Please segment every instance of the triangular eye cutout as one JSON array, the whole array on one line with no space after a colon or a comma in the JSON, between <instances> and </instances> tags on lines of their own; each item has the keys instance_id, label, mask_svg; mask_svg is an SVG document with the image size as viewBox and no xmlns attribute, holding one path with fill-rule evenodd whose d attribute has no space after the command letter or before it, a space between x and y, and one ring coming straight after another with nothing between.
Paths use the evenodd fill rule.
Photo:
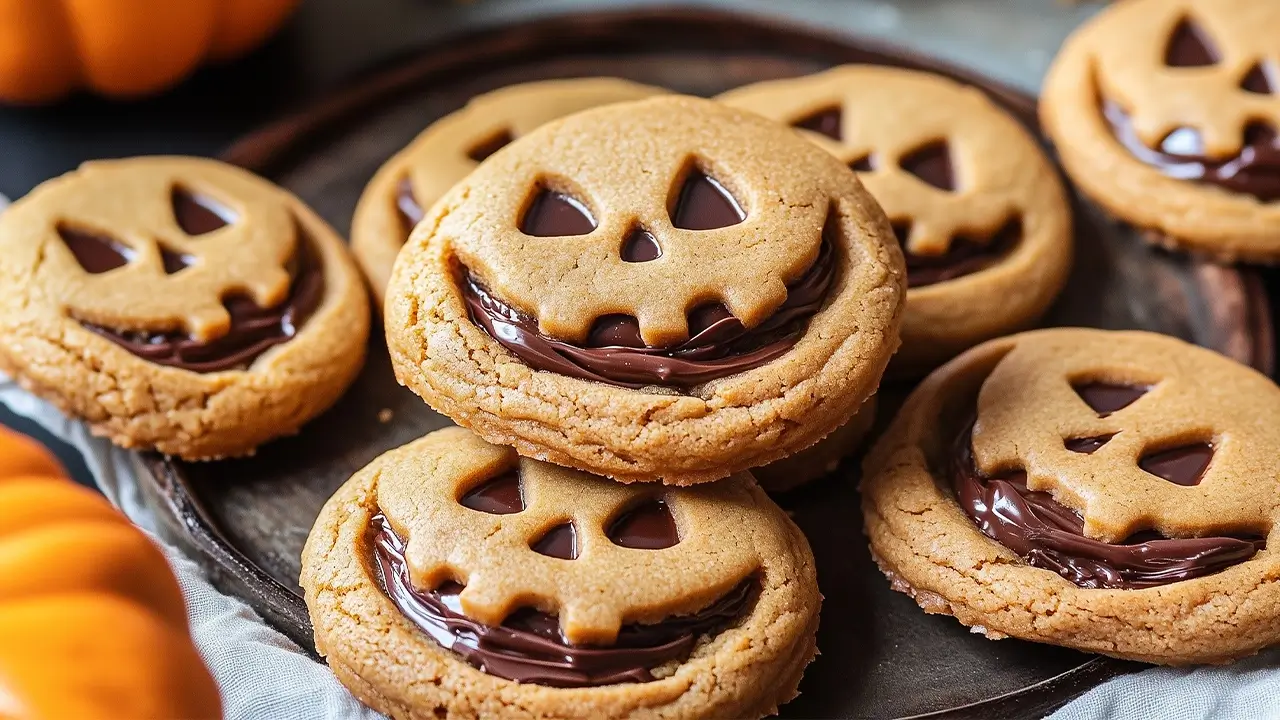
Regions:
<instances>
[{"instance_id":1,"label":"triangular eye cutout","mask_svg":"<svg viewBox=\"0 0 1280 720\"><path fill-rule=\"evenodd\" d=\"M1267 64L1259 61L1243 78L1240 85L1241 89L1251 93L1267 95L1276 94L1276 87L1272 80L1273 72Z\"/></svg>"},{"instance_id":2,"label":"triangular eye cutout","mask_svg":"<svg viewBox=\"0 0 1280 720\"><path fill-rule=\"evenodd\" d=\"M662 254L662 249L656 238L649 232L641 228L635 228L624 242L619 255L623 261L630 263L638 263L647 262L658 259Z\"/></svg>"},{"instance_id":3,"label":"triangular eye cutout","mask_svg":"<svg viewBox=\"0 0 1280 720\"><path fill-rule=\"evenodd\" d=\"M837 141L842 140L842 109L838 106L820 110L792 123L793 127L818 133Z\"/></svg>"},{"instance_id":4,"label":"triangular eye cutout","mask_svg":"<svg viewBox=\"0 0 1280 720\"><path fill-rule=\"evenodd\" d=\"M1213 42L1198 24L1188 18L1183 18L1175 27L1166 47L1165 64L1170 67L1200 67L1216 65L1222 58Z\"/></svg>"},{"instance_id":5,"label":"triangular eye cutout","mask_svg":"<svg viewBox=\"0 0 1280 720\"><path fill-rule=\"evenodd\" d=\"M463 495L458 502L465 507L481 512L498 515L519 513L525 508L519 475L517 469L512 469L475 487Z\"/></svg>"},{"instance_id":6,"label":"triangular eye cutout","mask_svg":"<svg viewBox=\"0 0 1280 720\"><path fill-rule=\"evenodd\" d=\"M873 155L867 155L850 163L850 168L856 172L872 172L876 169L874 157Z\"/></svg>"},{"instance_id":7,"label":"triangular eye cutout","mask_svg":"<svg viewBox=\"0 0 1280 720\"><path fill-rule=\"evenodd\" d=\"M1083 401L1100 417L1106 417L1130 405L1148 392L1151 387L1098 382L1072 383L1072 388Z\"/></svg>"},{"instance_id":8,"label":"triangular eye cutout","mask_svg":"<svg viewBox=\"0 0 1280 720\"><path fill-rule=\"evenodd\" d=\"M938 141L924 146L901 158L900 165L905 170L931 186L947 191L954 191L956 187L949 146L946 141Z\"/></svg>"},{"instance_id":9,"label":"triangular eye cutout","mask_svg":"<svg viewBox=\"0 0 1280 720\"><path fill-rule=\"evenodd\" d=\"M594 231L596 223L583 203L566 194L545 189L540 190L523 217L520 226L521 231L528 235L538 237L555 237L584 235Z\"/></svg>"},{"instance_id":10,"label":"triangular eye cutout","mask_svg":"<svg viewBox=\"0 0 1280 720\"><path fill-rule=\"evenodd\" d=\"M177 273L190 266L194 261L193 257L182 253L173 251L161 245L160 250L164 271L169 275Z\"/></svg>"},{"instance_id":11,"label":"triangular eye cutout","mask_svg":"<svg viewBox=\"0 0 1280 720\"><path fill-rule=\"evenodd\" d=\"M678 228L690 230L709 230L740 224L747 217L735 199L722 184L703 172L695 171L687 175L671 215L673 225Z\"/></svg>"},{"instance_id":12,"label":"triangular eye cutout","mask_svg":"<svg viewBox=\"0 0 1280 720\"><path fill-rule=\"evenodd\" d=\"M1146 472L1178 485L1185 486L1194 486L1200 483L1214 455L1214 448L1208 443L1195 443L1152 453L1146 453L1139 459L1139 467Z\"/></svg>"},{"instance_id":13,"label":"triangular eye cutout","mask_svg":"<svg viewBox=\"0 0 1280 720\"><path fill-rule=\"evenodd\" d=\"M207 196L193 193L183 187L176 187L172 190L171 199L174 217L179 227L189 236L199 236L218 230L235 221L235 213Z\"/></svg>"},{"instance_id":14,"label":"triangular eye cutout","mask_svg":"<svg viewBox=\"0 0 1280 720\"><path fill-rule=\"evenodd\" d=\"M495 135L490 137L468 150L467 154L470 159L478 163L483 161L510 143L515 139L509 129L505 129Z\"/></svg>"},{"instance_id":15,"label":"triangular eye cutout","mask_svg":"<svg viewBox=\"0 0 1280 720\"><path fill-rule=\"evenodd\" d=\"M102 274L119 268L131 263L137 254L131 248L107 236L63 225L57 225L57 232L82 269L91 274Z\"/></svg>"},{"instance_id":16,"label":"triangular eye cutout","mask_svg":"<svg viewBox=\"0 0 1280 720\"><path fill-rule=\"evenodd\" d=\"M578 556L578 546L575 526L571 521L554 527L549 530L537 540L530 544L531 549L542 555L566 560L575 560Z\"/></svg>"},{"instance_id":17,"label":"triangular eye cutout","mask_svg":"<svg viewBox=\"0 0 1280 720\"><path fill-rule=\"evenodd\" d=\"M1064 440L1064 447L1069 451L1080 454L1092 454L1107 444L1114 437L1114 433L1092 437L1076 438Z\"/></svg>"},{"instance_id":18,"label":"triangular eye cutout","mask_svg":"<svg viewBox=\"0 0 1280 720\"><path fill-rule=\"evenodd\" d=\"M627 548L652 550L669 548L679 543L680 539L675 523L665 502L659 498L645 502L625 512L610 525L606 534L614 544Z\"/></svg>"}]
</instances>

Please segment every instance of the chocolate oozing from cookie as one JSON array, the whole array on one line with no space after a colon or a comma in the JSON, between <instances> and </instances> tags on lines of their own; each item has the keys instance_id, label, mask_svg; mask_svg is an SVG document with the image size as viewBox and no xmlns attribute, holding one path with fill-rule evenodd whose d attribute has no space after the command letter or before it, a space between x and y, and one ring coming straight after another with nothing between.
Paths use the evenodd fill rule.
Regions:
<instances>
[{"instance_id":1,"label":"chocolate oozing from cookie","mask_svg":"<svg viewBox=\"0 0 1280 720\"><path fill-rule=\"evenodd\" d=\"M519 513L525 509L522 488L518 470L514 468L493 478L487 480L466 492L459 500L459 504L476 511L498 515Z\"/></svg>"},{"instance_id":2,"label":"chocolate oozing from cookie","mask_svg":"<svg viewBox=\"0 0 1280 720\"><path fill-rule=\"evenodd\" d=\"M837 141L841 141L843 137L842 130L842 109L838 106L820 110L792 123L792 127L811 131L825 136Z\"/></svg>"},{"instance_id":3,"label":"chocolate oozing from cookie","mask_svg":"<svg viewBox=\"0 0 1280 720\"><path fill-rule=\"evenodd\" d=\"M836 271L832 242L824 238L817 259L801 278L789 285L786 301L770 317L754 328L747 328L724 308L723 312L695 308L690 317L690 338L676 345L663 348L646 347L634 317L610 314L596 320L586 348L541 334L536 320L506 304L465 271L459 283L473 323L534 369L630 388L653 385L687 388L758 367L784 354L795 344L811 316L822 307Z\"/></svg>"},{"instance_id":4,"label":"chocolate oozing from cookie","mask_svg":"<svg viewBox=\"0 0 1280 720\"><path fill-rule=\"evenodd\" d=\"M1214 452L1213 446L1208 443L1193 443L1182 446L1145 454L1139 459L1139 467L1144 471L1173 483L1184 486L1194 486L1200 483L1211 462Z\"/></svg>"},{"instance_id":5,"label":"chocolate oozing from cookie","mask_svg":"<svg viewBox=\"0 0 1280 720\"><path fill-rule=\"evenodd\" d=\"M223 303L231 317L230 330L212 341L203 342L180 332L121 331L86 322L81 323L83 327L117 344L136 356L152 363L199 373L207 373L246 368L257 358L271 348L288 342L294 338L320 304L325 290L323 266L311 241L299 226L298 249L291 265L293 280L287 297L272 308L261 308L251 298L239 295L224 298Z\"/></svg>"},{"instance_id":6,"label":"chocolate oozing from cookie","mask_svg":"<svg viewBox=\"0 0 1280 720\"><path fill-rule=\"evenodd\" d=\"M759 590L759 581L749 577L719 599L697 613L672 617L654 624L624 624L611 646L575 646L564 640L557 617L532 608L518 609L496 627L469 619L462 611L459 597L464 587L450 581L431 591L420 591L412 585L404 555L404 544L380 514L373 521L374 538L373 553L384 591L400 612L440 646L459 655L467 663L488 674L517 682L565 688L649 682L655 679L651 670L664 664L686 660L699 637L716 634L731 626L750 609Z\"/></svg>"},{"instance_id":7,"label":"chocolate oozing from cookie","mask_svg":"<svg viewBox=\"0 0 1280 720\"><path fill-rule=\"evenodd\" d=\"M1135 158L1172 178L1217 186L1232 192L1250 195L1264 202L1280 201L1280 135L1274 127L1260 122L1251 123L1244 129L1241 150L1233 156L1213 158L1204 155L1202 137L1197 129L1186 127L1176 129L1163 139L1159 148L1150 148L1138 137L1128 113L1116 102L1103 99L1102 110L1117 141Z\"/></svg>"},{"instance_id":8,"label":"chocolate oozing from cookie","mask_svg":"<svg viewBox=\"0 0 1280 720\"><path fill-rule=\"evenodd\" d=\"M1014 551L1034 567L1049 569L1082 588L1138 589L1153 587L1210 575L1247 560L1266 547L1263 538L1214 537L1169 539L1147 531L1116 545L1085 537L1083 518L1076 511L1056 501L1050 493L1029 490L1025 472L1016 471L990 478L979 473L972 452L973 419L969 420L956 437L949 462L952 483L962 509L985 535Z\"/></svg>"},{"instance_id":9,"label":"chocolate oozing from cookie","mask_svg":"<svg viewBox=\"0 0 1280 720\"><path fill-rule=\"evenodd\" d=\"M1015 247L1022 238L1023 233L1021 221L1016 217L1006 223L989 239L984 242L970 237L959 236L952 239L948 251L940 255L926 255L912 253L906 250L911 227L910 223L894 223L893 228L904 250L910 288L922 287L950 280L974 273L992 266Z\"/></svg>"},{"instance_id":10,"label":"chocolate oozing from cookie","mask_svg":"<svg viewBox=\"0 0 1280 720\"><path fill-rule=\"evenodd\" d=\"M72 254L82 269L91 274L102 274L125 266L136 258L136 252L128 246L107 235L59 223L56 230L64 244Z\"/></svg>"},{"instance_id":11,"label":"chocolate oozing from cookie","mask_svg":"<svg viewBox=\"0 0 1280 720\"><path fill-rule=\"evenodd\" d=\"M660 499L652 499L626 511L610 524L606 534L614 544L628 548L654 550L669 548L678 544L680 540L677 527L665 502Z\"/></svg>"}]
</instances>

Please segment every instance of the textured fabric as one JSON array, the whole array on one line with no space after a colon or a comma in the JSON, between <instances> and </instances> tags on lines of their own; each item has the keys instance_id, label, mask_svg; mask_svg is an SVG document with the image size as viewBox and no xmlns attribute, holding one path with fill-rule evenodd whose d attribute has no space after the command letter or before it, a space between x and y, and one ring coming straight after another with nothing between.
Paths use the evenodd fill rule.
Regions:
<instances>
[{"instance_id":1,"label":"textured fabric","mask_svg":"<svg viewBox=\"0 0 1280 720\"><path fill-rule=\"evenodd\" d=\"M323 664L316 662L289 639L268 626L245 603L214 590L199 567L174 548L157 540L167 554L187 601L195 644L221 687L226 720L374 720L383 717L366 708L345 690ZM103 439L92 437L81 423L67 420L60 412L23 391L0 374L0 401L18 414L29 417L81 451L102 492L140 526L154 533L155 519L141 501L136 480L142 469L132 453L115 448Z\"/></svg>"},{"instance_id":2,"label":"textured fabric","mask_svg":"<svg viewBox=\"0 0 1280 720\"><path fill-rule=\"evenodd\" d=\"M1280 650L1272 650L1228 666L1175 669L1171 668L1152 669L1115 679L1092 690L1051 716L1049 720L1111 720L1117 718L1172 720L1280 720Z\"/></svg>"}]
</instances>

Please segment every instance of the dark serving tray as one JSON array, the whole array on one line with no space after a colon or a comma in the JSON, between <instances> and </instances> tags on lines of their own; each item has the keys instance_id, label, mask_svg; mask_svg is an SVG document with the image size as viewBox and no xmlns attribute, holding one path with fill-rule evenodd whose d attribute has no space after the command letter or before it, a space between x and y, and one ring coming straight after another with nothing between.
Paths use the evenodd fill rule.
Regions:
<instances>
[{"instance_id":1,"label":"dark serving tray","mask_svg":"<svg viewBox=\"0 0 1280 720\"><path fill-rule=\"evenodd\" d=\"M378 166L430 122L460 107L472 96L507 84L556 77L612 75L705 96L758 80L800 75L850 61L933 70L979 86L1035 130L1035 99L958 69L858 39L836 37L743 16L697 11L578 15L526 24L460 38L368 76L365 81L317 106L246 137L225 153L225 159L257 171L299 194L340 230L348 229L355 200ZM856 463L849 462L829 478L780 499L812 540L825 600L819 636L820 657L809 667L798 699L783 708L783 717L865 717L1028 718L1041 716L1097 683L1140 666L1016 640L994 642L975 635L950 618L924 615L908 597L893 592L870 560L861 530ZM340 403L293 438L273 442L250 459L193 465L150 455L144 484L172 539L192 550L221 587L244 598L280 630L310 649L312 633L297 582L301 547L323 502L348 477L379 454L448 423L393 380L383 340L375 332L366 369ZM1157 251L1083 201L1077 203L1077 262L1071 281L1045 324L1148 329L1178 335L1270 372L1273 349L1269 311L1261 284L1251 271L1225 268Z\"/></svg>"}]
</instances>

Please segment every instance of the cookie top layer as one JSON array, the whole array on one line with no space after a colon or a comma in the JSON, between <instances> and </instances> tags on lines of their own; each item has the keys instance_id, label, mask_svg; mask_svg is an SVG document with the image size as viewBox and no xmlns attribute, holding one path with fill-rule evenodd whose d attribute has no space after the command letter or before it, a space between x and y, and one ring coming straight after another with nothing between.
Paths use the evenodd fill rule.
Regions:
<instances>
[{"instance_id":1,"label":"cookie top layer","mask_svg":"<svg viewBox=\"0 0 1280 720\"><path fill-rule=\"evenodd\" d=\"M1263 613L1241 608L1206 616L1186 610L1248 594L1259 609L1280 598L1265 580L1275 571L1274 553L1266 547L1279 509L1280 467L1270 449L1280 438L1272 419L1280 410L1280 390L1262 375L1217 354L1168 337L1145 333L1063 329L1021 334L983 344L938 370L919 387L868 459L864 501L873 547L887 572L904 582L924 605L935 595L963 622L989 631L1155 662L1214 661L1249 653L1277 637ZM1028 597L1053 598L1053 618L1036 609L1040 603L1008 594L1006 584ZM973 568L956 574L942 568Z\"/></svg>"},{"instance_id":2,"label":"cookie top layer","mask_svg":"<svg viewBox=\"0 0 1280 720\"><path fill-rule=\"evenodd\" d=\"M294 195L250 173L215 161L180 157L150 157L92 163L36 188L0 217L0 275L8 289L0 303L0 357L9 371L34 390L97 424L126 446L164 445L171 453L198 457L246 451L266 436L291 431L316 410L301 407L331 401L359 367L369 322L358 274L337 235ZM271 400L277 385L309 388L314 400ZM257 407L259 418L240 422L240 401ZM208 449L193 437L207 434ZM141 396L134 393L135 384L148 388Z\"/></svg>"},{"instance_id":3,"label":"cookie top layer","mask_svg":"<svg viewBox=\"0 0 1280 720\"><path fill-rule=\"evenodd\" d=\"M405 555L415 587L431 590L449 579L467 586L460 596L462 611L476 620L495 626L522 605L557 613L565 639L574 644L612 644L624 622L651 623L704 608L759 570L763 559L758 544L777 547L783 536L775 520L753 506L753 499L739 487L751 481L744 477L694 490L631 486L533 460L522 459L510 448L491 445L459 427L435 432L415 446L415 452L384 462L378 488L378 505L394 531L407 542ZM545 554L535 549L548 532L566 526L573 539L572 559ZM491 505L504 489L493 481L506 482L510 504L498 507ZM488 512L467 499L480 495L488 499ZM640 525L627 521L636 511L647 514Z\"/></svg>"},{"instance_id":4,"label":"cookie top layer","mask_svg":"<svg viewBox=\"0 0 1280 720\"><path fill-rule=\"evenodd\" d=\"M1246 0L1142 0L1111 5L1068 39L1046 79L1040 114L1074 180L1114 214L1138 226L1164 234L1172 244L1228 258L1274 260L1280 250L1275 241L1280 223L1280 52L1273 39L1280 33L1280 6Z\"/></svg>"},{"instance_id":5,"label":"cookie top layer","mask_svg":"<svg viewBox=\"0 0 1280 720\"><path fill-rule=\"evenodd\" d=\"M363 193L353 216L351 244L377 300L382 300L394 260L415 224L421 220L427 209L485 159L515 139L550 121L592 107L646 98L666 90L624 80L604 77L539 81L508 86L472 98L465 107L433 123L380 169Z\"/></svg>"},{"instance_id":6,"label":"cookie top layer","mask_svg":"<svg viewBox=\"0 0 1280 720\"><path fill-rule=\"evenodd\" d=\"M934 74L881 66L847 65L806 77L764 82L729 91L716 99L729 105L751 110L796 128L854 170L886 212L905 250L910 288L901 348L893 372L922 371L975 343L1025 325L1043 313L1065 282L1071 258L1071 223L1069 206L1057 174L1037 143L1016 120L978 90Z\"/></svg>"},{"instance_id":7,"label":"cookie top layer","mask_svg":"<svg viewBox=\"0 0 1280 720\"><path fill-rule=\"evenodd\" d=\"M652 480L662 471L677 477L682 464L703 466L696 476L713 480L805 447L843 423L874 388L894 347L904 281L902 259L883 214L849 169L787 129L757 116L700 99L671 96L589 110L548 124L499 151L445 197L417 227L397 262L387 301L387 335L398 377L439 409L489 439L517 446L521 453L613 477ZM670 431L634 433L633 427L679 395L697 399L669 418ZM802 432L779 436L793 402L827 410L811 414ZM558 428L539 431L519 416L538 406L556 408ZM464 386L508 389L500 405L485 391L464 400L453 391ZM683 459L672 463L667 440L680 443ZM687 419L705 427L699 434L684 426ZM584 436L569 427L579 422L587 429Z\"/></svg>"},{"instance_id":8,"label":"cookie top layer","mask_svg":"<svg viewBox=\"0 0 1280 720\"><path fill-rule=\"evenodd\" d=\"M508 448L488 444L463 429L449 427L383 455L345 484L324 507L303 553L302 581L316 628L317 645L335 667L353 673L377 691L379 699L463 707L496 699L533 715L618 716L623 708L667 708L677 717L755 716L793 695L802 667L810 660L819 600L811 555L801 533L745 474L693 489L619 485L605 479L519 457ZM718 687L694 691L711 673ZM567 702L557 713L546 709L556 700ZM566 688L552 695L539 686Z\"/></svg>"}]
</instances>

